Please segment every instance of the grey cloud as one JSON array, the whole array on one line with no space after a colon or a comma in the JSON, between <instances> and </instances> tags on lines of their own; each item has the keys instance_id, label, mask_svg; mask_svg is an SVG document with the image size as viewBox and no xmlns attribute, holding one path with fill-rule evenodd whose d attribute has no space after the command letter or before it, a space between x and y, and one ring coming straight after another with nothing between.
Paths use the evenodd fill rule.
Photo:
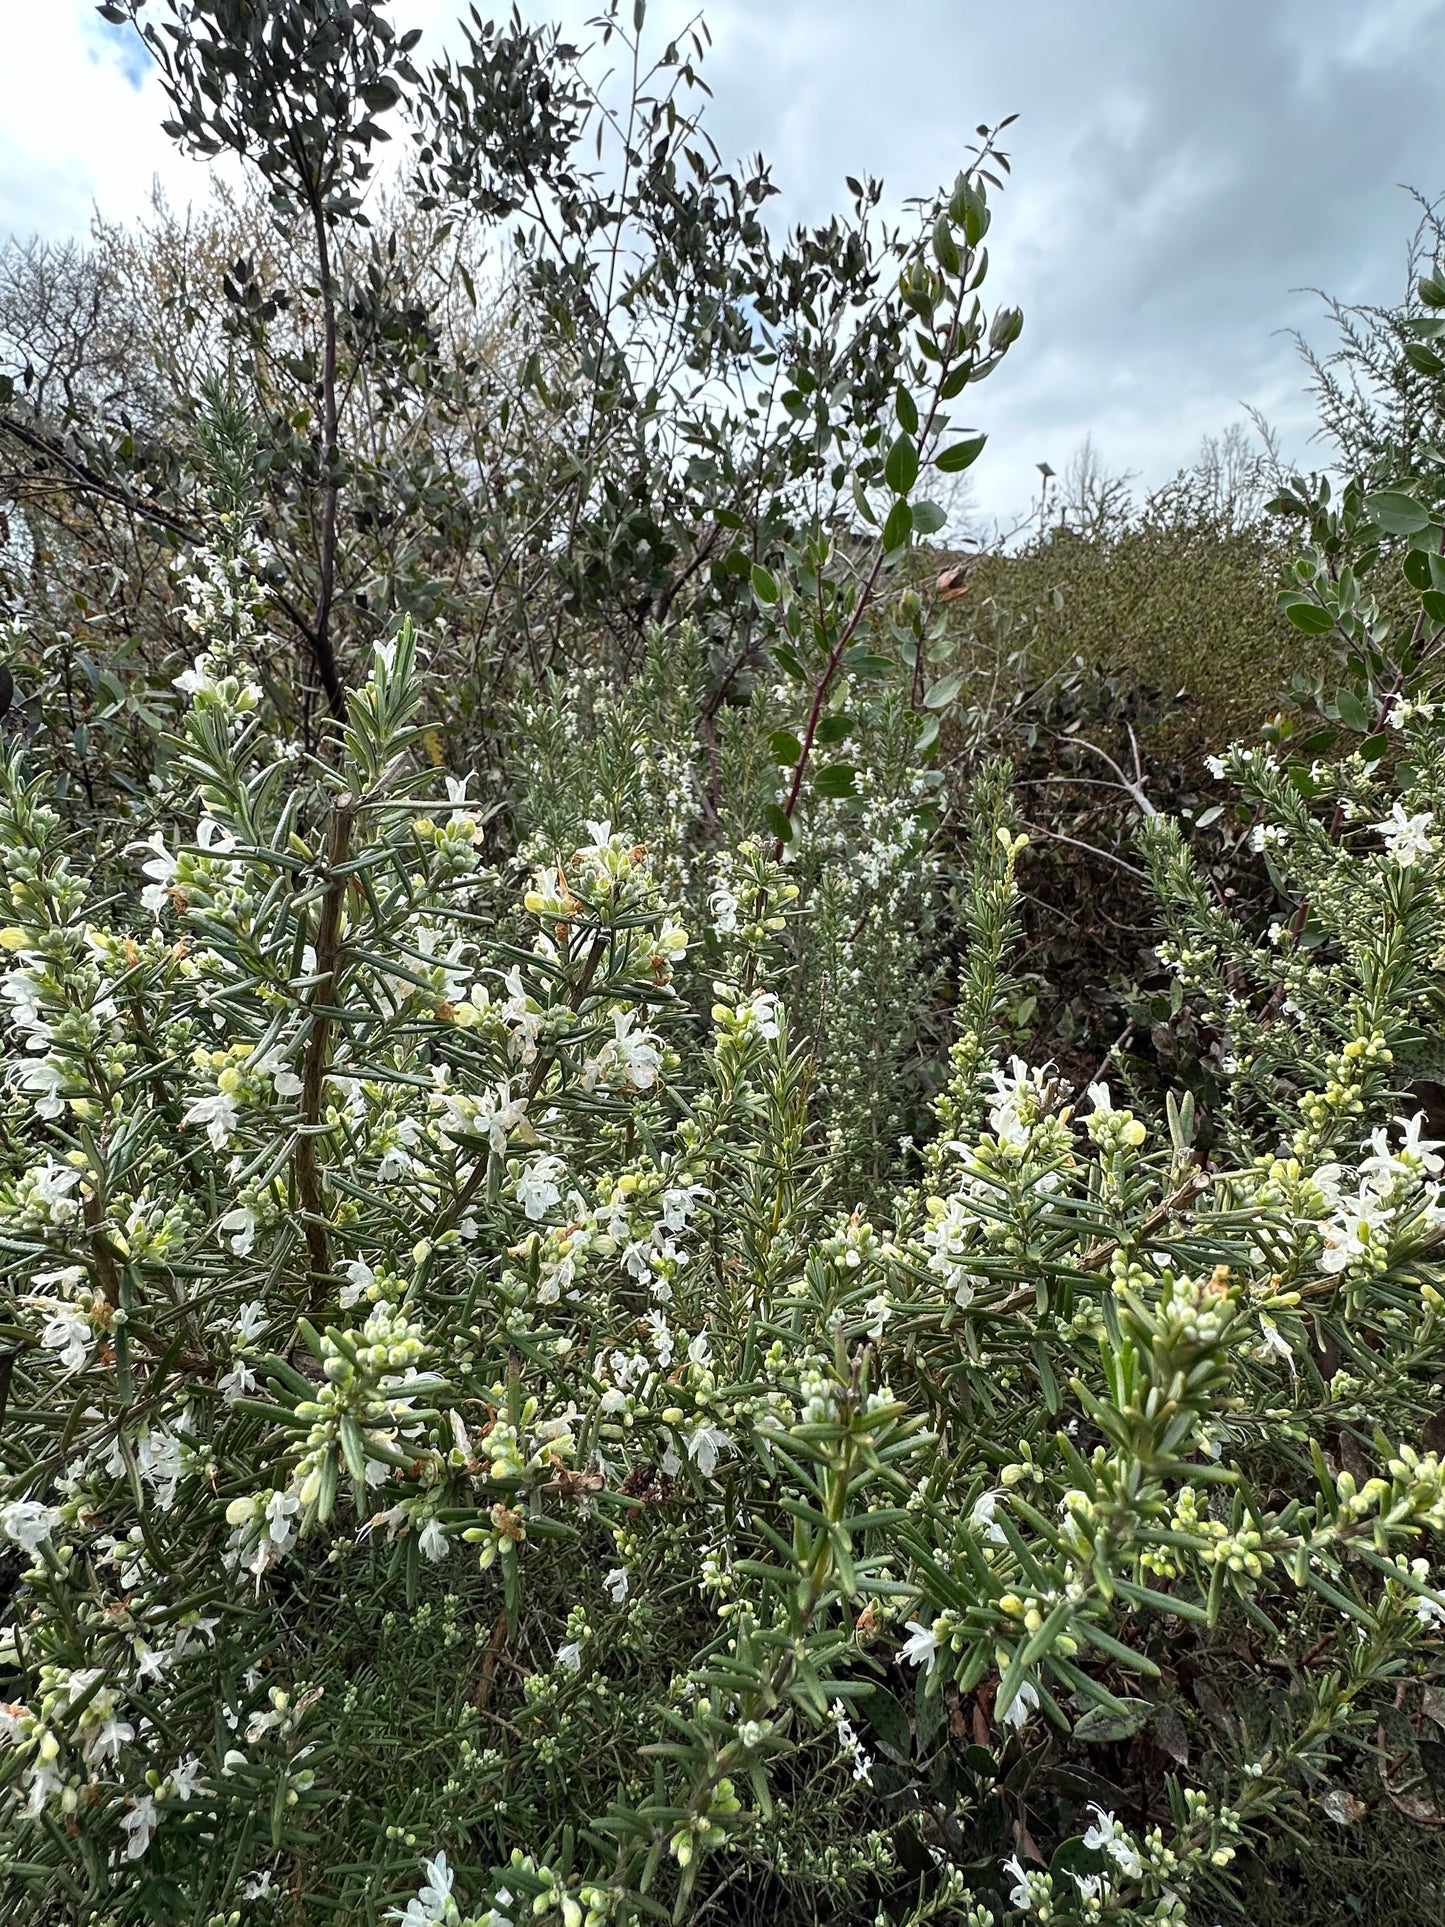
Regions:
<instances>
[{"instance_id":1,"label":"grey cloud","mask_svg":"<svg viewBox=\"0 0 1445 1927\"><path fill-rule=\"evenodd\" d=\"M1159 6L1151 0L1025 0L1006 9L926 0L884 8L874 0L735 0L714 12L714 132L724 149L760 146L775 156L788 210L815 217L839 200L844 172L880 172L897 196L948 179L976 122L1019 111L1008 138L1016 172L995 218L993 296L1023 304L1027 328L1009 363L972 404L994 442L978 472L981 499L1002 514L1028 498L1038 458L1060 465L1086 432L1111 463L1158 482L1251 403L1278 422L1292 457L1310 460L1311 413L1288 329L1317 322L1312 285L1355 299L1398 294L1412 210L1398 183L1442 188L1436 133L1445 99L1445 7L1436 0L1385 0L1364 10L1343 0L1214 0L1207 6Z\"/></svg>"},{"instance_id":2,"label":"grey cloud","mask_svg":"<svg viewBox=\"0 0 1445 1927\"><path fill-rule=\"evenodd\" d=\"M843 201L846 173L881 174L896 202L952 178L977 123L1020 112L1008 138L1015 177L995 216L991 297L1025 307L1026 331L1002 372L968 400L972 424L991 431L991 451L976 473L983 506L1004 516L1029 498L1040 458L1060 467L1087 432L1108 463L1158 482L1251 403L1279 424L1292 457L1310 459L1311 414L1288 329L1319 325L1312 285L1351 299L1396 297L1413 213L1399 183L1444 189L1436 136L1445 103L1445 0L1175 0L1015 0L1007 8L963 0L719 0L706 9L715 44L705 70L715 94L706 122L724 154L766 153L775 165L783 218L821 218ZM159 92L118 49L70 26L67 43L104 63L116 110L87 153L72 140L51 170L0 168L0 223L24 230L83 227L89 199L115 173L103 139L161 115ZM393 0L397 22L425 28L424 53L451 41L460 0ZM579 35L598 0L534 0L533 15L555 12ZM650 29L677 32L693 15L685 0L650 0ZM203 191L204 172L166 166L172 189Z\"/></svg>"}]
</instances>

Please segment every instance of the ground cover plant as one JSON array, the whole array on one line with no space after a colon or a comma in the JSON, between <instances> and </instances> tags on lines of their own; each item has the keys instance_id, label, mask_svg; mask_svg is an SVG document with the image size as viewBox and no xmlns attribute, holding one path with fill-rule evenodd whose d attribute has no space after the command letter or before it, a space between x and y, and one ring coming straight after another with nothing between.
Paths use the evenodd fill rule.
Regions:
<instances>
[{"instance_id":1,"label":"ground cover plant","mask_svg":"<svg viewBox=\"0 0 1445 1927\"><path fill-rule=\"evenodd\" d=\"M378 117L415 96L421 179L493 216L575 195L508 300L533 299L542 412L567 359L598 440L579 468L535 425L515 501L456 542L443 610L420 551L368 552L324 344L357 310L310 281L324 352L281 369L318 407L281 455L251 367L200 369L174 457L100 459L104 409L66 424L13 412L36 457L123 491L162 561L153 652L104 755L57 700L68 649L44 593L19 612L0 786L6 1076L0 1120L0 1870L16 1922L562 1922L1209 1922L1246 1916L1321 1828L1347 1839L1373 1800L1404 1825L1436 1826L1441 1726L1445 1161L1431 1121L1442 1007L1445 720L1432 691L1445 602L1445 527L1420 453L1336 489L1291 481L1280 618L1314 650L1295 712L1212 754L1190 822L1132 797L1163 988L1151 1023L1189 1046L1061 1055L1039 1040L1029 936L1041 861L1009 768L964 737L981 693L950 646L948 587L920 593L919 545L944 526L935 495L983 453L960 411L1021 334L1015 309L984 310L985 239L1008 167L988 129L955 184L874 243L846 224L788 242L775 322L750 307L780 256L733 198L677 210L677 127L638 50L648 190L569 173L588 114L582 57L525 28L477 30L467 63L422 71L373 4L180 0L156 18L182 137L256 156L282 225L345 268ZM663 312L704 357L675 414L649 384ZM68 596L115 530L78 518L65 536ZM632 60L642 6L602 23ZM1235 841L1247 846L1248 889L1218 875ZM607 262L640 333L616 333ZM720 207L727 249L689 254ZM538 540L508 576L518 514Z\"/></svg>"}]
</instances>

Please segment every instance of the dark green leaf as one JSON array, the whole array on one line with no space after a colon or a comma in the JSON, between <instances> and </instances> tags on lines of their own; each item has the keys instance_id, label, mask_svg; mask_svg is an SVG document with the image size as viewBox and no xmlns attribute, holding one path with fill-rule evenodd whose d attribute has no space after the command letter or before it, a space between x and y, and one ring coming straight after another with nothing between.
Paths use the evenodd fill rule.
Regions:
<instances>
[{"instance_id":1,"label":"dark green leaf","mask_svg":"<svg viewBox=\"0 0 1445 1927\"><path fill-rule=\"evenodd\" d=\"M939 215L933 231L933 253L945 276L955 277L960 273L962 264L961 256L946 212Z\"/></svg>"},{"instance_id":2,"label":"dark green leaf","mask_svg":"<svg viewBox=\"0 0 1445 1927\"><path fill-rule=\"evenodd\" d=\"M917 448L910 436L904 434L897 438L889 451L885 465L885 480L888 486L896 495L905 496L917 479L919 464Z\"/></svg>"},{"instance_id":3,"label":"dark green leaf","mask_svg":"<svg viewBox=\"0 0 1445 1927\"><path fill-rule=\"evenodd\" d=\"M1412 549L1406 552L1402 560L1402 568L1406 578L1412 587L1422 591L1431 587L1432 580L1429 554L1418 549Z\"/></svg>"},{"instance_id":4,"label":"dark green leaf","mask_svg":"<svg viewBox=\"0 0 1445 1927\"><path fill-rule=\"evenodd\" d=\"M908 1714L896 1698L883 1686L875 1685L862 1706L866 1720L884 1749L890 1752L898 1763L904 1763L909 1759L912 1748L912 1724Z\"/></svg>"},{"instance_id":5,"label":"dark green leaf","mask_svg":"<svg viewBox=\"0 0 1445 1927\"><path fill-rule=\"evenodd\" d=\"M1154 1710L1151 1703L1141 1699L1126 1698L1119 1701L1119 1710L1108 1706L1096 1706L1085 1712L1074 1725L1073 1733L1074 1739L1097 1744L1117 1741L1131 1737L1145 1726Z\"/></svg>"},{"instance_id":6,"label":"dark green leaf","mask_svg":"<svg viewBox=\"0 0 1445 1927\"><path fill-rule=\"evenodd\" d=\"M921 1755L926 1753L944 1725L946 1712L941 1691L929 1692L930 1668L920 1667L915 1682L915 1726L918 1750ZM925 1620L931 1615L924 1613Z\"/></svg>"},{"instance_id":7,"label":"dark green leaf","mask_svg":"<svg viewBox=\"0 0 1445 1927\"><path fill-rule=\"evenodd\" d=\"M895 668L891 659L865 644L853 644L845 654L844 663L851 673L865 677L874 677L888 674Z\"/></svg>"},{"instance_id":8,"label":"dark green leaf","mask_svg":"<svg viewBox=\"0 0 1445 1927\"><path fill-rule=\"evenodd\" d=\"M762 813L765 823L780 843L787 845L793 840L793 830L791 822L780 806L775 804L764 805Z\"/></svg>"},{"instance_id":9,"label":"dark green leaf","mask_svg":"<svg viewBox=\"0 0 1445 1927\"><path fill-rule=\"evenodd\" d=\"M912 511L906 499L899 499L893 505L884 526L882 537L885 550L891 552L902 547L908 542L913 526Z\"/></svg>"},{"instance_id":10,"label":"dark green leaf","mask_svg":"<svg viewBox=\"0 0 1445 1927\"><path fill-rule=\"evenodd\" d=\"M777 602L779 594L778 584L772 574L760 564L753 564L751 571L751 577L754 594L760 603L770 606Z\"/></svg>"},{"instance_id":11,"label":"dark green leaf","mask_svg":"<svg viewBox=\"0 0 1445 1927\"><path fill-rule=\"evenodd\" d=\"M968 244L975 248L987 232L990 216L981 191L965 180L950 202L950 214L962 223Z\"/></svg>"},{"instance_id":12,"label":"dark green leaf","mask_svg":"<svg viewBox=\"0 0 1445 1927\"><path fill-rule=\"evenodd\" d=\"M829 798L842 798L856 795L856 770L849 765L835 764L818 769L812 778L812 789L819 795Z\"/></svg>"},{"instance_id":13,"label":"dark green leaf","mask_svg":"<svg viewBox=\"0 0 1445 1927\"><path fill-rule=\"evenodd\" d=\"M1283 610L1287 618L1295 628L1306 634L1319 635L1326 633L1334 626L1334 618L1328 610L1315 603L1301 599L1288 603Z\"/></svg>"},{"instance_id":14,"label":"dark green leaf","mask_svg":"<svg viewBox=\"0 0 1445 1927\"><path fill-rule=\"evenodd\" d=\"M942 473L955 473L967 469L980 456L987 438L984 434L956 442L941 452L936 459L935 465Z\"/></svg>"},{"instance_id":15,"label":"dark green leaf","mask_svg":"<svg viewBox=\"0 0 1445 1927\"><path fill-rule=\"evenodd\" d=\"M1339 718L1349 728L1363 734L1369 731L1371 724L1369 713L1360 697L1353 691L1345 690L1338 695L1336 705Z\"/></svg>"}]
</instances>

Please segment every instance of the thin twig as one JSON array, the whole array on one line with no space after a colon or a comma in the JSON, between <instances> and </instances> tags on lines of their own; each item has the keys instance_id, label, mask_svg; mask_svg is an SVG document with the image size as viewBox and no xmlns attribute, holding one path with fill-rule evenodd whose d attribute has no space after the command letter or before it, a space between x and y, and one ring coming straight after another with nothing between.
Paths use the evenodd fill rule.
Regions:
<instances>
[{"instance_id":1,"label":"thin twig","mask_svg":"<svg viewBox=\"0 0 1445 1927\"><path fill-rule=\"evenodd\" d=\"M297 1197L310 1259L313 1299L317 1303L326 1293L330 1269L329 1246L319 1172L317 1149L332 1019L328 1011L334 1007L342 914L349 879L337 874L349 854L355 804L349 800L336 805L332 818L327 857L328 882L323 898L315 948L317 979L308 1000L313 1015L303 1064L299 1135L294 1158Z\"/></svg>"}]
</instances>

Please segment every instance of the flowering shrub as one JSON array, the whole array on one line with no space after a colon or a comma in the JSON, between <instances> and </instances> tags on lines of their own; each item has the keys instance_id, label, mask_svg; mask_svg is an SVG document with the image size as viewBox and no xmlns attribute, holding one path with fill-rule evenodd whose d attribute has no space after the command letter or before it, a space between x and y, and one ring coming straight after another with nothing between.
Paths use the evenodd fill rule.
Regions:
<instances>
[{"instance_id":1,"label":"flowering shrub","mask_svg":"<svg viewBox=\"0 0 1445 1927\"><path fill-rule=\"evenodd\" d=\"M203 651L176 682L184 723L128 794L123 864L60 814L54 763L10 745L0 765L6 1072L0 1114L0 1862L7 1921L105 1926L296 1921L585 1927L651 1921L1185 1923L1222 1912L1241 1856L1313 1801L1348 1820L1355 1754L1373 1753L1387 1796L1429 1819L1417 1723L1439 1714L1445 1467L1430 1443L1445 1353L1445 1165L1424 1104L1441 1014L1445 739L1425 680L1445 595L1441 527L1404 493L1318 503L1286 603L1295 626L1338 639L1353 686L1321 701L1358 743L1236 745L1216 763L1280 897L1266 930L1237 918L1170 821L1143 826L1176 1008L1214 1038L1219 1102L1146 1092L1105 1067L1080 1090L1017 1049L1016 915L1029 852L999 766L975 774L966 869L948 873L930 761L963 672L924 685L946 642L918 594L883 598L912 537L944 526L919 474L967 470L983 438L949 436L946 406L999 364L1022 320L979 304L996 153L988 135L975 165L885 257L903 273L852 328L877 273L840 232L807 241L828 303L790 336L773 516L707 569L706 621L650 630L637 674L534 675L511 709L512 754L495 785L448 774L412 624L382 635L350 697L326 645L329 586L307 626L336 721L289 707L239 485L187 567L179 623ZM196 144L246 145L225 90L275 134L276 90L235 51L251 12L183 8L173 75ZM484 125L464 96L495 76L480 26L474 67L435 71L451 132L426 165L466 180ZM1400 650L1362 582L1394 535L1422 617ZM932 1052L950 904L961 926L950 1046ZM244 483L257 460L243 420L200 424ZM327 460L319 519L335 531L340 471Z\"/></svg>"},{"instance_id":2,"label":"flowering shrub","mask_svg":"<svg viewBox=\"0 0 1445 1927\"><path fill-rule=\"evenodd\" d=\"M1433 1666L1444 1616L1432 1539L1445 1524L1445 1467L1419 1443L1445 1346L1435 1274L1443 1161L1400 1091L1439 1010L1441 738L1427 704L1398 721L1409 760L1319 767L1306 783L1263 750L1235 749L1220 767L1259 812L1271 861L1303 909L1255 942L1201 888L1176 828L1147 834L1179 988L1228 1039L1228 1099L1205 1141L1188 1100L1156 1117L1001 1050L1019 864L1027 858L1000 770L977 783L956 1038L933 1132L893 1195L860 1208L848 1158L813 1127L807 920L829 914L828 864L742 836L720 848L675 809L656 861L633 823L529 835L530 876L488 857L482 808L426 754L413 633L382 643L331 761L286 753L235 634L222 626L185 680L188 823L135 847L132 896L98 898L41 785L11 754L1 801L11 1054L0 1221L6 1264L3 1529L14 1590L0 1652L7 1890L16 1920L334 1919L631 1921L747 1904L786 1918L1182 1920L1297 1789L1327 1784L1340 1747ZM1238 1639L1286 1683L1203 1738L1184 1686ZM1149 1803L1081 1761L1151 1734L1174 1768Z\"/></svg>"}]
</instances>

